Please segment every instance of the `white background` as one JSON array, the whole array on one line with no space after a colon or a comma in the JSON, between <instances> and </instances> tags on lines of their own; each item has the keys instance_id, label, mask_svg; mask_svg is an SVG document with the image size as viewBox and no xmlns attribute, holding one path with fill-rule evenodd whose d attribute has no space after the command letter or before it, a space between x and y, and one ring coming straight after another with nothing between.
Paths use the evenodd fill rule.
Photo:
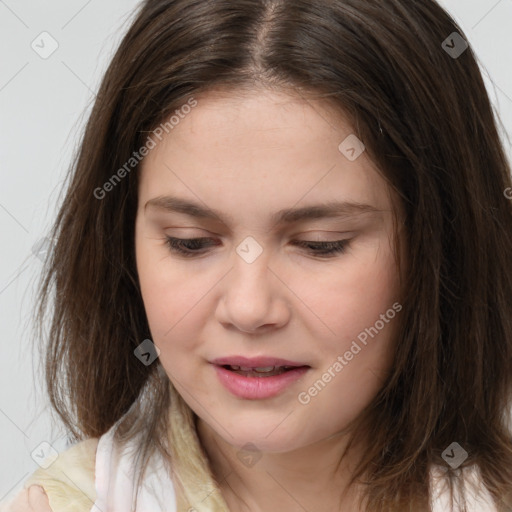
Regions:
<instances>
[{"instance_id":1,"label":"white background","mask_svg":"<svg viewBox=\"0 0 512 512\"><path fill-rule=\"evenodd\" d=\"M129 23L132 11L138 2L131 0L52 0L33 2L26 0L0 0L0 227L1 231L0 266L0 500L11 496L38 466L30 453L43 442L50 442L59 452L66 448L66 431L50 424L47 399L42 392L43 386L38 373L38 360L29 343L34 288L33 284L42 264L31 250L46 234L56 211L58 194L102 74ZM508 134L512 136L512 0L442 0L441 4L453 15L466 34L480 61L490 95ZM42 59L31 47L31 42L45 30L58 42L58 48L48 59ZM510 157L512 153L508 140L503 141Z\"/></svg>"}]
</instances>

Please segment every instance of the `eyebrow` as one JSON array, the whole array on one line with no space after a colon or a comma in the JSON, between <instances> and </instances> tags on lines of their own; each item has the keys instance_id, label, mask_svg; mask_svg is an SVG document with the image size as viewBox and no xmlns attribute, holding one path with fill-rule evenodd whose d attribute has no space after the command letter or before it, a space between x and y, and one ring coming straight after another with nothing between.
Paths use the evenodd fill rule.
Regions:
<instances>
[{"instance_id":1,"label":"eyebrow","mask_svg":"<svg viewBox=\"0 0 512 512\"><path fill-rule=\"evenodd\" d=\"M376 214L384 212L370 205L356 202L336 201L330 201L322 203L296 208L288 208L280 210L275 213L270 217L270 221L275 224L289 224L301 221L328 218L339 218L352 217L371 213ZM198 203L173 196L159 196L147 201L143 209L150 207L170 212L183 214L194 218L214 220L226 225L227 221L233 223L234 219L230 216L226 215L225 220L223 215L220 211L203 206Z\"/></svg>"}]
</instances>

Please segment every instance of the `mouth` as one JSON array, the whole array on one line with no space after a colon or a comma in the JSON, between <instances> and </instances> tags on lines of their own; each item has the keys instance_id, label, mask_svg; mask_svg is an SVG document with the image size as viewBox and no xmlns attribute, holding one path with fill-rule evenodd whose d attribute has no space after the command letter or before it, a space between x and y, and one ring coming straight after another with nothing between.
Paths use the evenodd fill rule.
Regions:
<instances>
[{"instance_id":1,"label":"mouth","mask_svg":"<svg viewBox=\"0 0 512 512\"><path fill-rule=\"evenodd\" d=\"M278 375L301 368L311 368L306 364L277 358L267 357L248 358L241 356L234 356L225 358L215 359L212 364L219 366L229 371L245 377L253 377L257 378L274 376Z\"/></svg>"},{"instance_id":2,"label":"mouth","mask_svg":"<svg viewBox=\"0 0 512 512\"><path fill-rule=\"evenodd\" d=\"M255 368L246 367L242 367L235 365L221 365L225 369L246 377L269 377L279 375L288 371L293 370L299 368L303 368L304 366L299 367L289 366L274 366Z\"/></svg>"},{"instance_id":3,"label":"mouth","mask_svg":"<svg viewBox=\"0 0 512 512\"><path fill-rule=\"evenodd\" d=\"M303 363L268 357L249 358L238 356L218 359L211 362L215 369L218 377L226 389L239 398L254 400L270 398L277 395L302 378L311 366Z\"/></svg>"}]
</instances>

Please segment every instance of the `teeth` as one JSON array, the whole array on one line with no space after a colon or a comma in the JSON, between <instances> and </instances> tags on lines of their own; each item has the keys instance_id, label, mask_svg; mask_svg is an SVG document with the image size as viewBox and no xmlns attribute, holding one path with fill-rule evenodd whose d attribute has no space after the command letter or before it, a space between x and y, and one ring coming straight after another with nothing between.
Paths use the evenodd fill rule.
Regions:
<instances>
[{"instance_id":1,"label":"teeth","mask_svg":"<svg viewBox=\"0 0 512 512\"><path fill-rule=\"evenodd\" d=\"M285 366L281 367L277 366L259 367L247 367L235 365L230 365L230 369L236 371L246 371L244 372L254 371L262 373L268 373L280 368L287 369L293 368L293 366Z\"/></svg>"},{"instance_id":2,"label":"teeth","mask_svg":"<svg viewBox=\"0 0 512 512\"><path fill-rule=\"evenodd\" d=\"M272 371L277 367L271 366L269 367L264 367L254 368L254 371L261 372L268 372Z\"/></svg>"},{"instance_id":3,"label":"teeth","mask_svg":"<svg viewBox=\"0 0 512 512\"><path fill-rule=\"evenodd\" d=\"M230 365L231 369L236 371L239 370L248 372L251 371L264 372L268 372L273 371L275 367L274 366L264 367L246 367L242 366Z\"/></svg>"}]
</instances>

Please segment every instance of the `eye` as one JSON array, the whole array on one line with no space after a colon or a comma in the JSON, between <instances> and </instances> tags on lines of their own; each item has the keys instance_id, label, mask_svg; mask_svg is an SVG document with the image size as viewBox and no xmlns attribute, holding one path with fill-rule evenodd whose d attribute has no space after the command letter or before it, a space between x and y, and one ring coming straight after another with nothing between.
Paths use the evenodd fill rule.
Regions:
<instances>
[{"instance_id":1,"label":"eye","mask_svg":"<svg viewBox=\"0 0 512 512\"><path fill-rule=\"evenodd\" d=\"M204 248L216 245L211 238L198 238L184 239L166 236L166 243L171 251L187 257L192 257L205 253ZM293 241L294 245L308 249L308 252L316 256L327 258L345 252L349 244L349 239L325 242L311 241Z\"/></svg>"},{"instance_id":2,"label":"eye","mask_svg":"<svg viewBox=\"0 0 512 512\"><path fill-rule=\"evenodd\" d=\"M188 257L191 257L199 253L198 249L200 250L205 247L215 245L211 243L205 243L205 241L213 240L209 238L199 238L183 239L167 236L166 237L166 243L171 251Z\"/></svg>"},{"instance_id":3,"label":"eye","mask_svg":"<svg viewBox=\"0 0 512 512\"><path fill-rule=\"evenodd\" d=\"M317 256L324 257L328 257L333 256L339 253L344 253L349 245L349 239L343 239L345 240L331 241L327 242L307 241L295 241L294 244L299 246L308 248L311 253Z\"/></svg>"}]
</instances>

